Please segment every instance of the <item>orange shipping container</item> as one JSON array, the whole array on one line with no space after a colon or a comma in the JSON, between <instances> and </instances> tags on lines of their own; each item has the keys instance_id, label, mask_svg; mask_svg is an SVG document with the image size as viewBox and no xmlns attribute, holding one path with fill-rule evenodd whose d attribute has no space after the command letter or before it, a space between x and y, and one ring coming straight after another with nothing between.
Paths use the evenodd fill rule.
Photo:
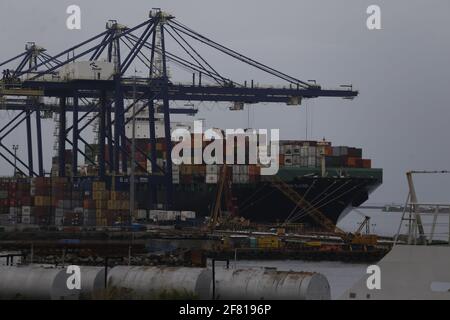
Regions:
<instances>
[{"instance_id":1,"label":"orange shipping container","mask_svg":"<svg viewBox=\"0 0 450 320\"><path fill-rule=\"evenodd\" d=\"M362 160L363 168L371 168L371 159L364 159Z\"/></svg>"},{"instance_id":2,"label":"orange shipping container","mask_svg":"<svg viewBox=\"0 0 450 320\"><path fill-rule=\"evenodd\" d=\"M249 175L252 176L256 176L260 175L260 167L256 165L249 165Z\"/></svg>"},{"instance_id":3,"label":"orange shipping container","mask_svg":"<svg viewBox=\"0 0 450 320\"><path fill-rule=\"evenodd\" d=\"M84 200L83 203L83 208L86 209L95 209L96 205L95 207L95 201L93 200Z\"/></svg>"},{"instance_id":4,"label":"orange shipping container","mask_svg":"<svg viewBox=\"0 0 450 320\"><path fill-rule=\"evenodd\" d=\"M357 165L357 159L359 158L352 157L348 157L347 160L347 166L350 167L356 167Z\"/></svg>"},{"instance_id":5,"label":"orange shipping container","mask_svg":"<svg viewBox=\"0 0 450 320\"><path fill-rule=\"evenodd\" d=\"M284 166L285 162L285 155L281 154L279 156L279 164L280 166Z\"/></svg>"}]
</instances>

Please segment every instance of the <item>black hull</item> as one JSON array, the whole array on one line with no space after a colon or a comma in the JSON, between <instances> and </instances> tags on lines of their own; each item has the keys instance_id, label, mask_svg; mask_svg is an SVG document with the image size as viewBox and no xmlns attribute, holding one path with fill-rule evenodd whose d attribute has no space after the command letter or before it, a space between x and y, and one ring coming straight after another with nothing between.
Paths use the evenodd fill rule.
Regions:
<instances>
[{"instance_id":1,"label":"black hull","mask_svg":"<svg viewBox=\"0 0 450 320\"><path fill-rule=\"evenodd\" d=\"M376 179L368 178L327 178L301 177L288 182L297 192L335 223L353 207L357 207L366 201L370 193L380 184ZM253 222L265 223L284 222L290 217L290 222L312 223L307 213L300 208L296 208L296 204L286 197L283 193L266 181L253 184L233 184L232 189L232 196L237 199L238 210L239 215ZM215 194L215 185L200 184L192 190L192 186L175 185L174 210L189 210L196 211L199 216L210 216L210 210Z\"/></svg>"}]
</instances>

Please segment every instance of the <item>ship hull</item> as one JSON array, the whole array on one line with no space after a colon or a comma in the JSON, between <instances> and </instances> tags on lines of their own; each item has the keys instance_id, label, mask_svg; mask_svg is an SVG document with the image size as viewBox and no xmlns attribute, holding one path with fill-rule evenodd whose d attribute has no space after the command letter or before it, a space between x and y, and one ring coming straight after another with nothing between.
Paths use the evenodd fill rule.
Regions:
<instances>
[{"instance_id":1,"label":"ship hull","mask_svg":"<svg viewBox=\"0 0 450 320\"><path fill-rule=\"evenodd\" d=\"M377 187L377 183L374 179L350 178L335 179L329 178L313 178L303 177L287 182L291 187L309 203L335 223L354 207L358 207L368 199L370 193ZM266 223L286 222L299 223L312 223L309 212L298 206L280 191L268 182L261 182L256 184L233 185L231 191L240 216L253 222ZM215 187L209 186L205 184L203 188L198 185L196 189L192 189L188 186L176 186L174 205L174 210L189 210L196 211L199 216L209 216L215 196Z\"/></svg>"}]
</instances>

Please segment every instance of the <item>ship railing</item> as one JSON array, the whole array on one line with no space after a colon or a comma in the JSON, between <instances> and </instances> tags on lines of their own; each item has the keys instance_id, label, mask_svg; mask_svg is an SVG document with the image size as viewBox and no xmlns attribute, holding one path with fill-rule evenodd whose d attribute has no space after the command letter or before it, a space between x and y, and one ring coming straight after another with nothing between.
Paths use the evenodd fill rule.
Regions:
<instances>
[{"instance_id":1,"label":"ship railing","mask_svg":"<svg viewBox=\"0 0 450 320\"><path fill-rule=\"evenodd\" d=\"M421 202L419 203L410 203L404 206L402 217L394 242L396 244L400 243L412 245L421 245L446 244L450 245L450 203L441 203Z\"/></svg>"}]
</instances>

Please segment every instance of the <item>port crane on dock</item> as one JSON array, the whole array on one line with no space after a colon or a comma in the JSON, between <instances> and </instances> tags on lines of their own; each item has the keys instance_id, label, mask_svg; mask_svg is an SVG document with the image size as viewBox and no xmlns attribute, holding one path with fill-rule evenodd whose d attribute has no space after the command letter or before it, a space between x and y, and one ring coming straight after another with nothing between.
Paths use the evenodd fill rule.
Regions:
<instances>
[{"instance_id":1,"label":"port crane on dock","mask_svg":"<svg viewBox=\"0 0 450 320\"><path fill-rule=\"evenodd\" d=\"M67 144L72 151L72 163L70 173L73 179L82 179L78 170L78 159L79 155L94 163L81 148L81 144L91 148L81 134L90 128L92 121L98 121L98 179L103 180L113 177L129 175L130 142L125 133L126 120L124 115L138 102L143 104L137 112L147 109L149 116L151 154L137 148L136 153L142 153L151 164L151 172L142 177L137 177L139 183L149 183L152 204L156 202L157 187L164 189L165 206L171 208L173 190L171 150L171 114L196 114L196 109L174 107L170 102L229 102L234 110L242 110L245 104L270 103L300 105L304 99L323 97L355 98L359 93L350 86L330 90L310 81L304 81L277 70L216 42L181 23L171 15L158 9L150 11L148 19L132 27L123 26L114 20L107 21L106 30L84 41L53 55L48 54L47 49L29 42L22 53L0 63L0 68L6 68L0 83L0 110L18 112L13 118L0 128L0 157L16 169L18 173L28 177L44 176L42 124L43 114L57 113L58 129L58 176L67 176L65 153ZM240 82L219 72L200 52L199 45L270 76L282 82L282 87L256 85L254 81ZM163 116L167 157L163 167L157 163L155 124L156 101L161 101ZM27 157L23 159L14 155L4 143L4 139L18 129L24 123L27 140ZM177 82L170 78L168 73L169 63L186 71L192 76L192 83ZM129 74L130 67L136 64L142 66L147 76L132 78ZM82 69L83 64L90 66L88 74L76 75L76 67ZM126 107L126 101L132 100L134 92L138 98ZM173 51L168 49L169 42L177 48ZM37 148L37 165L32 161ZM111 72L106 72L107 66L112 66ZM71 113L72 124L67 122ZM34 114L35 124L31 123Z\"/></svg>"}]
</instances>

